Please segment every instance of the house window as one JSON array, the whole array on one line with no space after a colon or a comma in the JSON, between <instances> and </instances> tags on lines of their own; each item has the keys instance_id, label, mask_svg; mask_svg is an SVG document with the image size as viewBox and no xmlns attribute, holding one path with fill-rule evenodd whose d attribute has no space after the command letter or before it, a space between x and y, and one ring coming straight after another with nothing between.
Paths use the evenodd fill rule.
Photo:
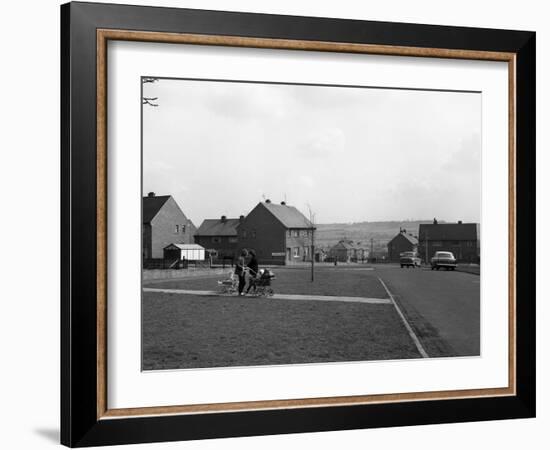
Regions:
<instances>
[{"instance_id":1,"label":"house window","mask_svg":"<svg viewBox=\"0 0 550 450\"><path fill-rule=\"evenodd\" d=\"M176 224L175 227L175 233L178 234L179 232L179 225Z\"/></svg>"},{"instance_id":2,"label":"house window","mask_svg":"<svg viewBox=\"0 0 550 450\"><path fill-rule=\"evenodd\" d=\"M293 236L295 237L299 237L300 235L300 234L299 230L293 230Z\"/></svg>"},{"instance_id":3,"label":"house window","mask_svg":"<svg viewBox=\"0 0 550 450\"><path fill-rule=\"evenodd\" d=\"M181 230L182 234L184 234L186 230L186 227L183 223L181 226Z\"/></svg>"},{"instance_id":4,"label":"house window","mask_svg":"<svg viewBox=\"0 0 550 450\"><path fill-rule=\"evenodd\" d=\"M221 243L221 237L212 237L212 243Z\"/></svg>"},{"instance_id":5,"label":"house window","mask_svg":"<svg viewBox=\"0 0 550 450\"><path fill-rule=\"evenodd\" d=\"M293 252L293 256L295 257L299 257L300 255L300 248L298 247L294 247Z\"/></svg>"},{"instance_id":6,"label":"house window","mask_svg":"<svg viewBox=\"0 0 550 450\"><path fill-rule=\"evenodd\" d=\"M288 237L292 237L292 230L288 230L287 233L287 235Z\"/></svg>"},{"instance_id":7,"label":"house window","mask_svg":"<svg viewBox=\"0 0 550 450\"><path fill-rule=\"evenodd\" d=\"M452 241L452 245L456 246L460 245L460 242L458 241Z\"/></svg>"},{"instance_id":8,"label":"house window","mask_svg":"<svg viewBox=\"0 0 550 450\"><path fill-rule=\"evenodd\" d=\"M256 231L252 231L251 234L251 238L254 238L252 239L256 238Z\"/></svg>"},{"instance_id":9,"label":"house window","mask_svg":"<svg viewBox=\"0 0 550 450\"><path fill-rule=\"evenodd\" d=\"M440 241L431 241L431 245L434 247L442 247L442 242Z\"/></svg>"},{"instance_id":10,"label":"house window","mask_svg":"<svg viewBox=\"0 0 550 450\"><path fill-rule=\"evenodd\" d=\"M229 239L228 237L228 242L231 243L236 243L238 242L238 238L236 237L230 237Z\"/></svg>"},{"instance_id":11,"label":"house window","mask_svg":"<svg viewBox=\"0 0 550 450\"><path fill-rule=\"evenodd\" d=\"M247 232L248 231L244 230L242 232L242 237L245 238L247 237Z\"/></svg>"}]
</instances>

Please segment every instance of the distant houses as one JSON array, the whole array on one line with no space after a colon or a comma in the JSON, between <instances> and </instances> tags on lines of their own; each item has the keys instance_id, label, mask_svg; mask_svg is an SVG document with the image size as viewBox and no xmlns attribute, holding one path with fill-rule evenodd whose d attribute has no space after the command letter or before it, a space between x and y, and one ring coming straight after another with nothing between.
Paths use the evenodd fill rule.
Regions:
<instances>
[{"instance_id":1,"label":"distant houses","mask_svg":"<svg viewBox=\"0 0 550 450\"><path fill-rule=\"evenodd\" d=\"M315 230L314 226L298 209L283 202L274 205L269 199L257 204L237 227L239 243L239 248L251 249L255 251L260 264L275 264L286 265L312 260L311 248Z\"/></svg>"},{"instance_id":2,"label":"distant houses","mask_svg":"<svg viewBox=\"0 0 550 450\"><path fill-rule=\"evenodd\" d=\"M238 218L229 218L223 215L215 219L205 219L198 229L185 215L171 195L158 196L152 192L143 198L142 219L142 259L156 265L155 260L162 259L166 269L166 260L193 261L208 260L212 263L226 262L233 263L243 249L254 250L260 265L288 265L309 262L313 259L317 262L351 262L382 261L398 262L401 252L416 251L425 263L438 251L452 251L459 262L479 262L479 228L477 223L442 223L420 224L418 237L402 229L382 248L367 245L344 238L331 247L323 247L315 244L316 227L295 207L282 202L277 204L267 200L258 203L246 216L242 215Z\"/></svg>"},{"instance_id":3,"label":"distant houses","mask_svg":"<svg viewBox=\"0 0 550 450\"><path fill-rule=\"evenodd\" d=\"M187 218L171 195L156 196L154 192L150 192L147 196L142 198L142 256L144 260L164 258L164 248L171 244L190 244L194 243L194 236L196 229L192 221Z\"/></svg>"},{"instance_id":4,"label":"distant houses","mask_svg":"<svg viewBox=\"0 0 550 450\"><path fill-rule=\"evenodd\" d=\"M224 260L234 260L240 250L237 227L244 219L244 215L239 218L228 218L224 215L217 219L205 219L199 227L194 235L195 243L199 244L208 250L210 255L213 259Z\"/></svg>"},{"instance_id":5,"label":"distant houses","mask_svg":"<svg viewBox=\"0 0 550 450\"><path fill-rule=\"evenodd\" d=\"M409 251L417 252L418 246L418 241L417 237L413 236L412 234L408 233L406 229L400 229L400 232L393 238L389 241L387 245L388 251L388 260L392 262L399 262L400 256L401 253Z\"/></svg>"},{"instance_id":6,"label":"distant houses","mask_svg":"<svg viewBox=\"0 0 550 450\"><path fill-rule=\"evenodd\" d=\"M324 262L327 260L328 256L329 255L327 250L325 248L321 248L316 246L315 249L315 262Z\"/></svg>"},{"instance_id":7,"label":"distant houses","mask_svg":"<svg viewBox=\"0 0 550 450\"><path fill-rule=\"evenodd\" d=\"M419 224L419 244L418 249L420 257L423 261L427 261L438 251L449 251L453 253L458 262L479 263L479 227L477 223L463 223L461 220L456 223L439 223L434 219L433 224Z\"/></svg>"},{"instance_id":8,"label":"distant houses","mask_svg":"<svg viewBox=\"0 0 550 450\"><path fill-rule=\"evenodd\" d=\"M329 255L331 261L344 262L362 262L367 260L369 256L369 250L360 244L362 243L343 239L330 248Z\"/></svg>"}]
</instances>

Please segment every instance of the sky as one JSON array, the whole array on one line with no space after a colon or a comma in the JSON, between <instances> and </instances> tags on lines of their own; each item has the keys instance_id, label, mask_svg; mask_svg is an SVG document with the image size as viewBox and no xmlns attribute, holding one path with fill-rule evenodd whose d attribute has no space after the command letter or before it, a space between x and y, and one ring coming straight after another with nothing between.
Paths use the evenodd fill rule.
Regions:
<instances>
[{"instance_id":1,"label":"sky","mask_svg":"<svg viewBox=\"0 0 550 450\"><path fill-rule=\"evenodd\" d=\"M314 212L316 223L348 223L353 222L436 218L449 221L479 222L481 201L481 93L380 89L360 87L313 86L198 80L160 79L156 82L144 84L143 91L145 97L157 97L157 107L143 105L143 193L154 192L158 195L172 195L185 213L197 226L206 218L233 217L248 213L257 203L267 198L276 203L284 200L307 214L309 209Z\"/></svg>"}]
</instances>

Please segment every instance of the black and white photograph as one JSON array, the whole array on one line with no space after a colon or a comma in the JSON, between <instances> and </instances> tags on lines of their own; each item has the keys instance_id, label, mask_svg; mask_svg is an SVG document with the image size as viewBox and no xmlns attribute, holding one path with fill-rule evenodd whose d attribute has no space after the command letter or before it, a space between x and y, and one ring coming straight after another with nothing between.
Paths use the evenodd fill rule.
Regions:
<instances>
[{"instance_id":1,"label":"black and white photograph","mask_svg":"<svg viewBox=\"0 0 550 450\"><path fill-rule=\"evenodd\" d=\"M177 79L145 75L141 77L142 129L142 371L158 370L326 363L480 356L481 120L482 95L475 91L432 90L365 86L271 83L242 80Z\"/></svg>"}]
</instances>

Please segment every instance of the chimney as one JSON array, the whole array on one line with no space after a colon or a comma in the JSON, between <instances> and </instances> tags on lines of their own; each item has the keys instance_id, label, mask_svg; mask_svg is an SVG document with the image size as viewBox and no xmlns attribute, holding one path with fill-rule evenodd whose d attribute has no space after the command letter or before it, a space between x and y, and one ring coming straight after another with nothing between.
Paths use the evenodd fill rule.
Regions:
<instances>
[{"instance_id":1,"label":"chimney","mask_svg":"<svg viewBox=\"0 0 550 450\"><path fill-rule=\"evenodd\" d=\"M268 204L272 202L271 201L270 199L266 199L265 202L266 203Z\"/></svg>"},{"instance_id":2,"label":"chimney","mask_svg":"<svg viewBox=\"0 0 550 450\"><path fill-rule=\"evenodd\" d=\"M460 221L459 219L458 224L462 224L463 223L461 219Z\"/></svg>"},{"instance_id":3,"label":"chimney","mask_svg":"<svg viewBox=\"0 0 550 450\"><path fill-rule=\"evenodd\" d=\"M240 223L244 222L245 217L244 215L240 215L239 218Z\"/></svg>"},{"instance_id":4,"label":"chimney","mask_svg":"<svg viewBox=\"0 0 550 450\"><path fill-rule=\"evenodd\" d=\"M221 218L221 222L224 223L227 221L227 217L224 215L222 215Z\"/></svg>"},{"instance_id":5,"label":"chimney","mask_svg":"<svg viewBox=\"0 0 550 450\"><path fill-rule=\"evenodd\" d=\"M286 206L286 202L285 201L281 201L281 203L280 204L284 206L285 204Z\"/></svg>"},{"instance_id":6,"label":"chimney","mask_svg":"<svg viewBox=\"0 0 550 450\"><path fill-rule=\"evenodd\" d=\"M148 195L148 197L155 197L155 192L149 192Z\"/></svg>"}]
</instances>

